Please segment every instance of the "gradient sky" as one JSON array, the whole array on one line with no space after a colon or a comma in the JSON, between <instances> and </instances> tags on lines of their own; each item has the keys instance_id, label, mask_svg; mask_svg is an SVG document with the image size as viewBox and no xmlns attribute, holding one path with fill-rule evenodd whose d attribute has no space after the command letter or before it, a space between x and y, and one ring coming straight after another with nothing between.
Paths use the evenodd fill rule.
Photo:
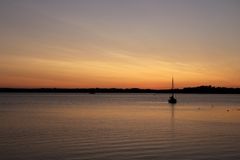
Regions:
<instances>
[{"instance_id":1,"label":"gradient sky","mask_svg":"<svg viewBox=\"0 0 240 160\"><path fill-rule=\"evenodd\" d=\"M0 87L113 87L170 88L172 75L174 75L176 87L207 85L234 87L240 87L240 1L235 0L110 0L0 0Z\"/></svg>"}]
</instances>

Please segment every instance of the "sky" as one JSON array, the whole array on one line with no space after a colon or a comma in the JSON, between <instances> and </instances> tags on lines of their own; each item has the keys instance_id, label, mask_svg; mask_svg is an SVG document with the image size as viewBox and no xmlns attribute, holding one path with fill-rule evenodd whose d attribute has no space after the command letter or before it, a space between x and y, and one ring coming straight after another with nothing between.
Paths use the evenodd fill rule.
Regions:
<instances>
[{"instance_id":1,"label":"sky","mask_svg":"<svg viewBox=\"0 0 240 160\"><path fill-rule=\"evenodd\" d=\"M240 1L234 0L107 0L0 0L0 87L36 88L43 87L72 88L93 88L98 87L113 88L150 88L155 89L171 87L171 79L174 75L176 88L181 88L191 86L208 85L228 87L240 87Z\"/></svg>"}]
</instances>

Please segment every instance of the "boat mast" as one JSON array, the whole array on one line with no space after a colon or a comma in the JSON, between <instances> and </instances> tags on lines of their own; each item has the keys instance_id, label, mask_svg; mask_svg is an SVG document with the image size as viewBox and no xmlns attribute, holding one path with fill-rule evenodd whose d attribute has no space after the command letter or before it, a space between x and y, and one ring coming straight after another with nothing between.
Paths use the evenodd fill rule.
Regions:
<instances>
[{"instance_id":1,"label":"boat mast","mask_svg":"<svg viewBox=\"0 0 240 160\"><path fill-rule=\"evenodd\" d=\"M174 80L172 76L172 97L174 97Z\"/></svg>"}]
</instances>

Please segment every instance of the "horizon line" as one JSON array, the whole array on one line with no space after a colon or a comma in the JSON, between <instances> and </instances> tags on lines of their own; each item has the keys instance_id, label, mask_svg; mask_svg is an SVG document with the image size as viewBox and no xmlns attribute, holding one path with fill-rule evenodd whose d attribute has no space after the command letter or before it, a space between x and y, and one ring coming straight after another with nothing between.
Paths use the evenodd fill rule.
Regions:
<instances>
[{"instance_id":1,"label":"horizon line","mask_svg":"<svg viewBox=\"0 0 240 160\"><path fill-rule=\"evenodd\" d=\"M131 89L148 90L171 90L171 88L146 88L130 87L0 87L0 89ZM174 90L179 90L187 88L197 88L201 87L210 88L217 88L234 89L240 89L240 87L227 87L221 86L205 85L199 85L197 86L186 86L184 87L174 88Z\"/></svg>"}]
</instances>

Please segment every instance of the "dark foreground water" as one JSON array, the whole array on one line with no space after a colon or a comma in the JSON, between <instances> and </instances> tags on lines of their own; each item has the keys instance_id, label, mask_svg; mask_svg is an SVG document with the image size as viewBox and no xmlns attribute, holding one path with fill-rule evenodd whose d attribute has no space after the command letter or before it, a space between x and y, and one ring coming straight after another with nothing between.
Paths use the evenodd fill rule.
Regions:
<instances>
[{"instance_id":1,"label":"dark foreground water","mask_svg":"<svg viewBox=\"0 0 240 160\"><path fill-rule=\"evenodd\" d=\"M193 94L177 95L179 103L174 106L167 104L168 94L55 94L1 94L0 95L0 159L3 160L11 159L15 160L46 160L51 159L62 160L92 159L111 160L134 159L153 159L160 160L177 159L190 160L194 159L219 160L240 160L240 95L203 95Z\"/></svg>"}]
</instances>

